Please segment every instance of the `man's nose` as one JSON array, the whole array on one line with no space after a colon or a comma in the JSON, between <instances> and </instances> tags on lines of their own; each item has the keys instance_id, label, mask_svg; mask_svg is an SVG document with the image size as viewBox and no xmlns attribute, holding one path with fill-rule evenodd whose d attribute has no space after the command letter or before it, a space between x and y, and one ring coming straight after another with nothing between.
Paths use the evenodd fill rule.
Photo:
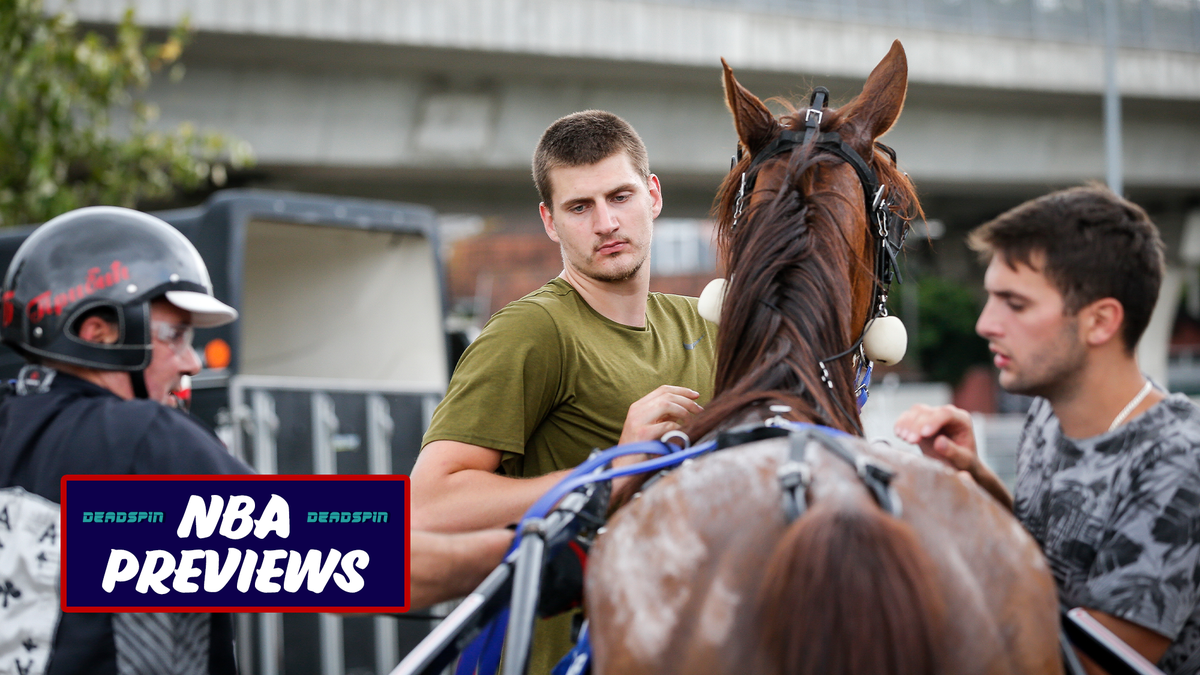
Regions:
<instances>
[{"instance_id":1,"label":"man's nose","mask_svg":"<svg viewBox=\"0 0 1200 675\"><path fill-rule=\"evenodd\" d=\"M616 215L607 203L600 202L593 211L594 216L593 229L596 234L606 235L618 229L619 225Z\"/></svg>"},{"instance_id":2,"label":"man's nose","mask_svg":"<svg viewBox=\"0 0 1200 675\"><path fill-rule=\"evenodd\" d=\"M977 321L975 328L977 334L986 339L991 339L999 334L999 328L994 301L989 299L986 303Z\"/></svg>"},{"instance_id":3,"label":"man's nose","mask_svg":"<svg viewBox=\"0 0 1200 675\"><path fill-rule=\"evenodd\" d=\"M181 372L193 376L199 373L201 369L201 361L198 353L193 347L188 346L185 353L180 355L181 367Z\"/></svg>"}]
</instances>

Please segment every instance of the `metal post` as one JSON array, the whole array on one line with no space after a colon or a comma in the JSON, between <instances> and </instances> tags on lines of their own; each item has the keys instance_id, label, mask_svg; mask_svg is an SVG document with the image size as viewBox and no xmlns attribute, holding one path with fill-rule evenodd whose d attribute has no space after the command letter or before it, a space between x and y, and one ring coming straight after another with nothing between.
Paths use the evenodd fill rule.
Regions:
<instances>
[{"instance_id":1,"label":"metal post","mask_svg":"<svg viewBox=\"0 0 1200 675\"><path fill-rule=\"evenodd\" d=\"M319 635L321 654L321 675L343 675L344 671L343 637L343 618L338 615L323 613L318 616L319 624Z\"/></svg>"},{"instance_id":2,"label":"metal post","mask_svg":"<svg viewBox=\"0 0 1200 675\"><path fill-rule=\"evenodd\" d=\"M312 430L313 438L312 445L314 473L320 475L336 474L336 460L334 448L334 435L338 432L339 423L332 399L329 395L323 392L313 392L312 397Z\"/></svg>"},{"instance_id":3,"label":"metal post","mask_svg":"<svg viewBox=\"0 0 1200 675\"><path fill-rule=\"evenodd\" d=\"M312 423L312 446L314 473L320 475L336 474L335 436L340 425L332 398L325 392L314 392L311 399ZM342 675L344 670L342 631L342 617L330 614L320 614L318 618L319 628L320 670L322 675Z\"/></svg>"},{"instance_id":4,"label":"metal post","mask_svg":"<svg viewBox=\"0 0 1200 675\"><path fill-rule=\"evenodd\" d=\"M1117 77L1118 18L1118 0L1106 0L1105 13L1105 46L1104 55L1105 77L1104 111L1106 172L1108 186L1116 194L1123 195L1123 167L1121 125L1121 105Z\"/></svg>"},{"instance_id":5,"label":"metal post","mask_svg":"<svg viewBox=\"0 0 1200 675\"><path fill-rule=\"evenodd\" d=\"M279 425L279 420L275 410L274 400L269 392L262 390L253 390L251 395L253 422L254 466L259 474L273 474L277 472L277 459L276 436ZM281 618L279 614L265 613L258 616L259 632L259 659L261 667L260 675L277 675L281 670L282 649L281 630Z\"/></svg>"},{"instance_id":6,"label":"metal post","mask_svg":"<svg viewBox=\"0 0 1200 675\"><path fill-rule=\"evenodd\" d=\"M371 474L392 474L391 445L394 428L394 423L387 400L380 393L371 393L366 398L367 437L368 466ZM398 623L396 619L391 617L377 616L374 621L376 673L387 673L399 662Z\"/></svg>"},{"instance_id":7,"label":"metal post","mask_svg":"<svg viewBox=\"0 0 1200 675\"><path fill-rule=\"evenodd\" d=\"M236 633L236 655L239 672L243 675L256 675L258 669L254 662L252 646L254 627L253 628L254 615L242 613L231 615L234 621Z\"/></svg>"},{"instance_id":8,"label":"metal post","mask_svg":"<svg viewBox=\"0 0 1200 675\"><path fill-rule=\"evenodd\" d=\"M265 390L253 390L252 397L254 448L254 467L259 474L273 474L277 472L277 453L275 437L280 423L275 411L274 398Z\"/></svg>"},{"instance_id":9,"label":"metal post","mask_svg":"<svg viewBox=\"0 0 1200 675\"><path fill-rule=\"evenodd\" d=\"M371 474L392 474L391 449L391 443L394 430L394 421L390 413L390 407L387 401L381 394L374 393L367 395L366 402L368 467Z\"/></svg>"},{"instance_id":10,"label":"metal post","mask_svg":"<svg viewBox=\"0 0 1200 675\"><path fill-rule=\"evenodd\" d=\"M282 660L281 615L277 613L265 613L259 615L260 657L261 671L262 675L278 675L282 671L281 664Z\"/></svg>"}]
</instances>

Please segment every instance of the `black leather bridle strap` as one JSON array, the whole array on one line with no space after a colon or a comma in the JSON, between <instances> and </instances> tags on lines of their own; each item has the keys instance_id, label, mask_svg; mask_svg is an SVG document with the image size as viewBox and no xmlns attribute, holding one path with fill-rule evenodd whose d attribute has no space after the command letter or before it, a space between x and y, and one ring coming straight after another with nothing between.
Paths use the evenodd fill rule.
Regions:
<instances>
[{"instance_id":1,"label":"black leather bridle strap","mask_svg":"<svg viewBox=\"0 0 1200 675\"><path fill-rule=\"evenodd\" d=\"M878 205L875 200L880 186L875 171L871 169L858 153L841 138L840 134L833 132L827 132L818 137L816 146L835 155L851 166L857 174L864 191L867 213L872 215L877 209Z\"/></svg>"},{"instance_id":2,"label":"black leather bridle strap","mask_svg":"<svg viewBox=\"0 0 1200 675\"><path fill-rule=\"evenodd\" d=\"M783 497L783 508L786 520L790 523L803 514L807 507L807 489L811 483L812 469L806 457L807 447L811 442L815 442L835 456L850 465L881 508L895 517L901 516L901 501L891 485L895 473L845 445L831 434L816 427L791 432L788 459L776 469Z\"/></svg>"}]
</instances>

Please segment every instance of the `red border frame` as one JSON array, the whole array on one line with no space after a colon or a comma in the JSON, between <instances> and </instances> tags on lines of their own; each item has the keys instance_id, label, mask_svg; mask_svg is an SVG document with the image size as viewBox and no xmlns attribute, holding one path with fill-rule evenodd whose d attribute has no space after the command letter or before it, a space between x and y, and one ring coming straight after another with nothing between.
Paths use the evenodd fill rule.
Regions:
<instances>
[{"instance_id":1,"label":"red border frame","mask_svg":"<svg viewBox=\"0 0 1200 675\"><path fill-rule=\"evenodd\" d=\"M221 475L88 475L73 474L63 476L60 481L61 508L60 513L61 556L60 563L60 608L65 613L160 612L283 613L402 613L410 610L411 592L411 493L408 475L357 475L245 474ZM76 481L334 481L398 481L405 484L404 571L405 604L401 606L359 606L343 607L321 606L297 607L245 607L241 606L189 607L134 606L124 607L67 607L66 581L61 569L65 568L67 527L67 480Z\"/></svg>"}]
</instances>

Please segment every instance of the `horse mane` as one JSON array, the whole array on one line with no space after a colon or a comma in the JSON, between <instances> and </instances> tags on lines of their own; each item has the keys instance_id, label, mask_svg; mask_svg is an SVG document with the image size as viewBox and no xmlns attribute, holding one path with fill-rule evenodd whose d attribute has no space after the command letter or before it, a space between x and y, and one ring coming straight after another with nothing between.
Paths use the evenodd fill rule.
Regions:
<instances>
[{"instance_id":1,"label":"horse mane","mask_svg":"<svg viewBox=\"0 0 1200 675\"><path fill-rule=\"evenodd\" d=\"M826 362L833 387L821 381L820 361L848 349L862 327L849 325L853 314L850 279L854 273L873 278L875 260L869 251L865 257L853 253L837 220L839 211L861 209L866 197L818 188L817 174L822 168L844 164L840 158L810 143L775 161L788 161L785 181L772 197L747 206L734 225L733 214L742 177L754 158L747 151L720 185L713 207L719 250L729 281L719 330L714 398L685 430L691 438L702 438L726 421L742 416L750 409L780 402L794 409L791 415L853 433L861 429L855 397L855 373L850 356ZM921 212L914 186L855 124L856 99L836 110L825 109L819 131L835 131L863 157L889 191L899 213L907 219ZM778 100L791 110L779 119L781 128L802 129L807 109ZM767 188L756 183L756 192Z\"/></svg>"},{"instance_id":2,"label":"horse mane","mask_svg":"<svg viewBox=\"0 0 1200 675\"><path fill-rule=\"evenodd\" d=\"M717 225L718 250L729 282L718 332L714 397L683 430L691 439L701 439L723 426L778 403L792 407L787 418L810 421L853 433L861 433L855 391L855 373L850 356L825 362L833 387L821 381L820 362L849 348L861 327L849 325L853 314L851 277L854 272L874 280L874 258L854 255L837 220L837 212L865 208L861 191L847 195L831 190L817 190L819 170L845 163L833 154L810 143L772 161L788 161L787 178L772 198L752 204L746 194L745 207L734 226L733 214L742 178L753 160L753 152L745 152L720 185L711 213ZM858 96L839 109L824 109L819 132L837 131L859 154L891 192L891 201L906 223L922 213L913 183L876 149L873 139L855 123ZM652 476L636 475L611 497L610 513L625 504ZM783 128L803 129L807 109L776 99L791 110L778 119L776 138ZM756 182L756 193L767 188ZM764 163L755 169L756 174L770 163Z\"/></svg>"}]
</instances>

